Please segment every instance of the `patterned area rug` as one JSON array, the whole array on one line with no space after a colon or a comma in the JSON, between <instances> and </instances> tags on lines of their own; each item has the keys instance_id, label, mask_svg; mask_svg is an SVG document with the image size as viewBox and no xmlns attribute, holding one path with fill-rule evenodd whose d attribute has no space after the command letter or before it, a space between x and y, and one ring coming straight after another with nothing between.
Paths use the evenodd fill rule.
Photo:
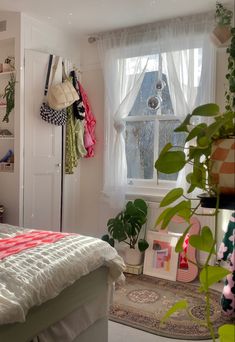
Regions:
<instances>
[{"instance_id":1,"label":"patterned area rug","mask_svg":"<svg viewBox=\"0 0 235 342\"><path fill-rule=\"evenodd\" d=\"M151 277L143 275L135 276L137 275L126 274L126 285L118 286L115 291L113 304L110 310L109 319L116 322L123 324L158 335L170 338L189 340L211 339L207 328L197 322L204 320L205 297L199 293L198 289L195 285L176 282ZM220 301L221 293L211 290L211 318L216 334L219 326L232 322L221 312ZM189 304L189 316L185 310L175 313L168 319L164 325L160 325L160 320L171 306L176 302L183 299L187 299Z\"/></svg>"}]
</instances>

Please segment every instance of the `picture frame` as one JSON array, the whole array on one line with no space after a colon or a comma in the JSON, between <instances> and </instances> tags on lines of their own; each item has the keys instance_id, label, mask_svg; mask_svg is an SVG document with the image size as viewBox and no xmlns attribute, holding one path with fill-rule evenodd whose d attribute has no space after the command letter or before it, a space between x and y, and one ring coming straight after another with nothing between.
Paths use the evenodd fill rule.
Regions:
<instances>
[{"instance_id":1,"label":"picture frame","mask_svg":"<svg viewBox=\"0 0 235 342\"><path fill-rule=\"evenodd\" d=\"M145 255L144 264L143 274L166 279L176 281L178 264L178 253L175 252L175 247L179 238L179 234L166 233L162 233L155 231L148 231L146 238L149 244L149 248L145 251Z\"/></svg>"}]
</instances>

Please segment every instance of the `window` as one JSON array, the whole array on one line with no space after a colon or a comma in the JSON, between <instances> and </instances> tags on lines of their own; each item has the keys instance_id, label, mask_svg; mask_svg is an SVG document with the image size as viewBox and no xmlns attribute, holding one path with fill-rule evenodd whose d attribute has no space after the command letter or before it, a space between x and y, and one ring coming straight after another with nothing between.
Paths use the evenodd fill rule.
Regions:
<instances>
[{"instance_id":1,"label":"window","mask_svg":"<svg viewBox=\"0 0 235 342\"><path fill-rule=\"evenodd\" d=\"M157 175L154 164L162 148L170 141L173 145L184 146L184 133L174 133L174 129L179 125L181 113L175 113L171 98L170 81L167 75L167 57L165 52L165 54L143 57L143 64L148 59L146 70L141 87L131 110L125 119L126 123L125 143L127 163L127 174L129 184L139 185L154 182L155 186L162 183L168 183L168 185L173 185L177 178L177 174L172 175L160 174ZM201 69L201 49L196 48L189 50L183 50L186 57L193 52L195 62L193 68L195 93L199 85ZM182 70L178 70L179 74L178 77L181 77L182 90L187 93L187 85L189 73L187 69L187 60ZM154 110L148 107L147 103L149 98L160 94L161 104L159 108ZM133 71L132 65L135 61L133 57L127 60L127 72L132 73ZM164 87L160 90L156 89L156 84L161 80ZM177 54L182 53L182 50L173 53L177 59Z\"/></svg>"}]
</instances>

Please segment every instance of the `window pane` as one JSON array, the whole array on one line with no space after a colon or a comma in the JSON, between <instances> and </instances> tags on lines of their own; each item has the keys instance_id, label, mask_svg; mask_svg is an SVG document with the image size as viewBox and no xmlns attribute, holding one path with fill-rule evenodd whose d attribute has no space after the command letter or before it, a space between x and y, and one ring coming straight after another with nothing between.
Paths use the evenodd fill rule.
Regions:
<instances>
[{"instance_id":1,"label":"window pane","mask_svg":"<svg viewBox=\"0 0 235 342\"><path fill-rule=\"evenodd\" d=\"M128 178L145 179L153 179L154 149L154 137L155 121L143 121L141 122L126 122L126 140L125 138L126 146L126 154L127 162Z\"/></svg>"},{"instance_id":2,"label":"window pane","mask_svg":"<svg viewBox=\"0 0 235 342\"><path fill-rule=\"evenodd\" d=\"M164 146L169 142L176 146L184 146L185 134L183 133L175 133L174 130L180 123L180 121L178 120L173 120L169 121L160 121L159 124L159 153L160 153ZM161 180L176 180L177 178L178 173L172 174L167 174L159 173L157 177Z\"/></svg>"},{"instance_id":3,"label":"window pane","mask_svg":"<svg viewBox=\"0 0 235 342\"><path fill-rule=\"evenodd\" d=\"M149 72L146 72L140 89L136 99L132 108L128 116L149 115L153 115L157 113L168 114L174 114L169 92L169 90L166 75L162 73L162 80L165 86L161 92L157 91L156 86L158 79L158 71L153 71ZM162 100L160 109L157 111L152 109L147 106L147 102L148 98L152 96L156 96L157 94L161 96Z\"/></svg>"}]
</instances>

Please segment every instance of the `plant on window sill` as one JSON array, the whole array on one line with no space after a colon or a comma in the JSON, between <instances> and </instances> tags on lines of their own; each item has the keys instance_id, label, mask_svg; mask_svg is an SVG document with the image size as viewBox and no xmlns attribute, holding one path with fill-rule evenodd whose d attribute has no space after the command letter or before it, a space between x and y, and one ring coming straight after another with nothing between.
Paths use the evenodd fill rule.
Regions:
<instances>
[{"instance_id":1,"label":"plant on window sill","mask_svg":"<svg viewBox=\"0 0 235 342\"><path fill-rule=\"evenodd\" d=\"M213 167L211 156L214 143L221 139L232 138L234 142L235 130L235 28L231 28L232 35L231 44L227 51L228 55L228 72L226 76L228 83L228 89L225 93L226 105L226 111L221 113L217 104L208 104L200 106L187 116L183 123L175 129L175 132L185 132L186 136L185 142L192 144L187 147L185 152L173 146L169 143L163 148L155 164L157 171L169 174L178 172L184 168L187 164L191 165L192 170L186 175L186 179L189 184L188 194L196 189L200 189L205 192L210 196L216 196L216 205L215 212L210 215L215 215L215 238L209 226L202 227L200 236L190 236L189 243L199 251L207 252L207 257L206 262L202 265L198 264L200 271L199 279L200 281L200 291L205 294L206 302L205 322L201 323L207 326L211 334L213 341L215 341L215 334L210 319L210 305L209 290L211 286L221 280L231 272L224 268L219 266L210 266L211 257L216 254L216 242L220 194L220 188L211 175L211 171ZM177 188L170 191L163 199L160 204L161 207L167 207L161 214L156 221L156 225L160 225L162 230L166 228L174 215L179 215L189 222L190 218L197 213L200 203L192 208L192 202L184 192L182 188ZM187 309L188 304L184 299L174 305L166 314L163 318L164 322L171 314L178 310ZM211 124L201 123L195 126L191 123L197 116L210 118ZM190 224L179 240L176 247L176 251L180 253L183 249L182 246L186 235L190 228ZM221 327L219 332L221 337L229 331L234 326L230 325L226 325Z\"/></svg>"}]
</instances>

